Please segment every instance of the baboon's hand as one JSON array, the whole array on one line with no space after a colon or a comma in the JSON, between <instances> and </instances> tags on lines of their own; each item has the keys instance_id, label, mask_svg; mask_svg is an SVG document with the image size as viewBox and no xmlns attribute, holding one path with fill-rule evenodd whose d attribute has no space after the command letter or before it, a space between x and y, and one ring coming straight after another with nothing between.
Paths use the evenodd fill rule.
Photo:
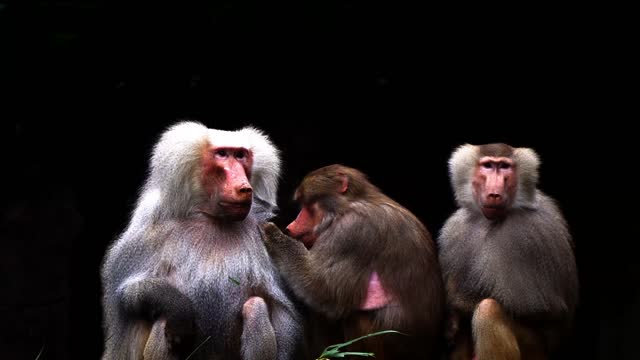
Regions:
<instances>
[{"instance_id":1,"label":"baboon's hand","mask_svg":"<svg viewBox=\"0 0 640 360\"><path fill-rule=\"evenodd\" d=\"M293 240L286 235L274 224L270 222L268 222L262 225L265 236L264 240L268 245L269 243L276 244L281 244L286 243Z\"/></svg>"}]
</instances>

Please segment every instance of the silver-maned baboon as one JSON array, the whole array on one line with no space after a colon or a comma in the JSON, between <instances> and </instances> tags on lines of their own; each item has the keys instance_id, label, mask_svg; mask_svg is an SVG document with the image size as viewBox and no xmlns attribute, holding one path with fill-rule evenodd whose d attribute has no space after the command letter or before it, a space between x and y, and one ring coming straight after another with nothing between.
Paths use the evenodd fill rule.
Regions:
<instances>
[{"instance_id":1,"label":"silver-maned baboon","mask_svg":"<svg viewBox=\"0 0 640 360\"><path fill-rule=\"evenodd\" d=\"M451 358L469 360L475 354L476 359L542 359L547 358L570 325L578 300L578 281L571 236L564 218L552 199L537 189L539 158L533 150L526 148L514 148L505 144L492 144L476 146L467 144L456 149L449 162L451 181L459 209L448 219L438 239L440 264L442 268L450 313L447 335L452 347Z\"/></svg>"},{"instance_id":2,"label":"silver-maned baboon","mask_svg":"<svg viewBox=\"0 0 640 360\"><path fill-rule=\"evenodd\" d=\"M154 148L149 174L128 227L107 252L102 269L105 340L103 359L184 359L199 346L194 358L211 359L293 359L302 331L299 315L285 292L275 268L272 264L261 239L260 223L271 217L275 206L279 167L278 151L260 131L249 127L234 132L209 129L199 123L185 122L168 128Z\"/></svg>"}]
</instances>

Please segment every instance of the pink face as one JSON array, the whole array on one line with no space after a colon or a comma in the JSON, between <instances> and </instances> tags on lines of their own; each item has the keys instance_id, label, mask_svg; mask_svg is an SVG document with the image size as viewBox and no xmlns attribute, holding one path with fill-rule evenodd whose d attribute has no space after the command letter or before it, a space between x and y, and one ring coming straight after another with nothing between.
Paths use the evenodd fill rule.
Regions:
<instances>
[{"instance_id":1,"label":"pink face","mask_svg":"<svg viewBox=\"0 0 640 360\"><path fill-rule=\"evenodd\" d=\"M504 215L509 206L513 203L516 195L518 181L514 161L507 157L495 157L485 156L480 159L474 173L472 182L474 199L486 218L492 220L500 218Z\"/></svg>"},{"instance_id":2,"label":"pink face","mask_svg":"<svg viewBox=\"0 0 640 360\"><path fill-rule=\"evenodd\" d=\"M311 248L317 239L317 235L314 230L317 225L322 221L324 214L322 210L315 202L314 204L304 206L301 210L296 219L287 226L287 230L291 236L303 242L303 243L308 249Z\"/></svg>"},{"instance_id":3,"label":"pink face","mask_svg":"<svg viewBox=\"0 0 640 360\"><path fill-rule=\"evenodd\" d=\"M207 146L204 150L202 165L202 184L210 199L209 209L207 211L211 216L232 220L243 220L249 213L252 201L252 188L249 181L252 165L252 155L250 151L244 148Z\"/></svg>"}]
</instances>

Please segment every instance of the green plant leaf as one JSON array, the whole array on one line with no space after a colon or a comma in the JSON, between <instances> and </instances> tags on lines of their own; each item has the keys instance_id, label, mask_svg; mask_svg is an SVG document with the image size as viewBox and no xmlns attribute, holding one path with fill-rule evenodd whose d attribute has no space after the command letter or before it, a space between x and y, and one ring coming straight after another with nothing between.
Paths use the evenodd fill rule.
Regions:
<instances>
[{"instance_id":1,"label":"green plant leaf","mask_svg":"<svg viewBox=\"0 0 640 360\"><path fill-rule=\"evenodd\" d=\"M42 347L40 350L40 351L35 359L36 360L38 360L42 354L44 349L44 343Z\"/></svg>"},{"instance_id":2,"label":"green plant leaf","mask_svg":"<svg viewBox=\"0 0 640 360\"><path fill-rule=\"evenodd\" d=\"M205 340L200 343L188 356L185 360L187 360L193 356L204 344L205 343L212 337L210 336L208 336Z\"/></svg>"},{"instance_id":3,"label":"green plant leaf","mask_svg":"<svg viewBox=\"0 0 640 360\"><path fill-rule=\"evenodd\" d=\"M341 352L340 349L363 339L375 336L386 334L394 333L404 335L408 335L401 332L393 330L385 330L365 335L349 341L342 343L328 346L316 360L325 360L331 358L343 358L349 355L355 356L370 357L375 357L374 353L366 352Z\"/></svg>"}]
</instances>

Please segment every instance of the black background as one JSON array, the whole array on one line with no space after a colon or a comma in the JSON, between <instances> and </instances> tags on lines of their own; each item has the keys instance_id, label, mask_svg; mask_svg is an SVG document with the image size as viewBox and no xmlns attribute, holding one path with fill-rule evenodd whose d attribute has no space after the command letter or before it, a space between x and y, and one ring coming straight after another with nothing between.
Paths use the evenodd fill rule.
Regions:
<instances>
[{"instance_id":1,"label":"black background","mask_svg":"<svg viewBox=\"0 0 640 360\"><path fill-rule=\"evenodd\" d=\"M628 49L618 35L625 34L624 25L597 8L578 7L566 8L488 9L348 1L283 3L235 1L197 2L64 1L10 2L0 0L0 86L2 97L0 267L0 353L4 358L33 359L43 347L42 359L99 358L102 345L99 267L107 245L124 229L146 172L151 147L165 128L181 119L198 120L212 128L235 129L250 123L264 130L282 151L283 164L278 225L285 225L295 216L296 206L290 199L297 182L310 170L336 162L362 169L379 188L420 216L434 236L455 207L447 176L447 161L453 148L464 143L503 142L535 148L542 159L540 188L558 200L574 234L581 285L581 302L574 331L560 358L602 359L634 357L635 332L631 331L640 318L638 285L632 233L616 200L631 201L635 180L628 175L633 133L623 120L634 119L621 110L632 96L621 89L630 84L624 67Z\"/></svg>"}]
</instances>

